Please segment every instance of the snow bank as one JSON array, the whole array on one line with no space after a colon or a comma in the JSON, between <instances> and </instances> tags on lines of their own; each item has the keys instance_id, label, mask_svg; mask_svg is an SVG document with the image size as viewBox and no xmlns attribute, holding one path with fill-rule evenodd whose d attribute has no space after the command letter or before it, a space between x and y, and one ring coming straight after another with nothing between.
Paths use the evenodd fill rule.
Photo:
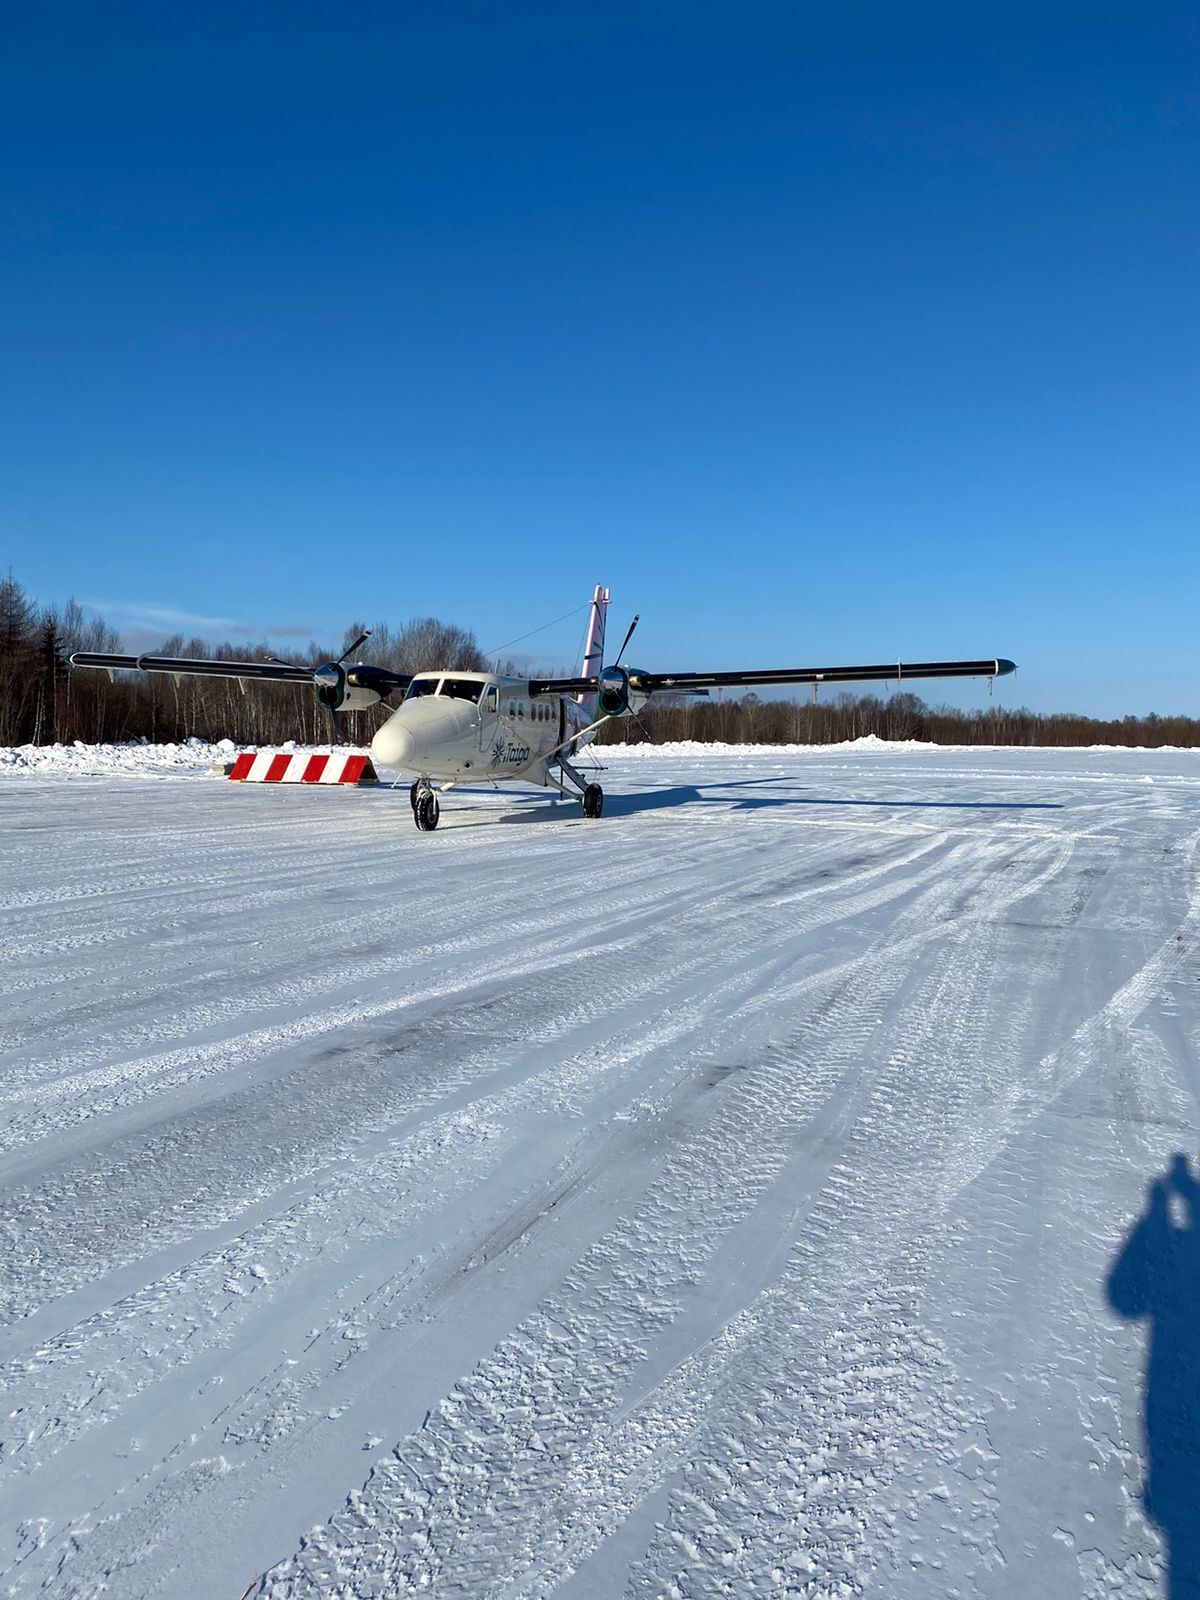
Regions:
<instances>
[{"instance_id":1,"label":"snow bank","mask_svg":"<svg viewBox=\"0 0 1200 1600\"><path fill-rule=\"evenodd\" d=\"M124 744L87 744L81 741L68 745L0 747L0 775L33 774L162 776L204 772L210 765L227 760L237 748L229 739L211 743L194 738L182 743L152 744L141 741Z\"/></svg>"},{"instance_id":2,"label":"snow bank","mask_svg":"<svg viewBox=\"0 0 1200 1600\"><path fill-rule=\"evenodd\" d=\"M211 766L228 761L241 747L227 739L212 743L194 738L182 743L152 744L142 741L119 744L88 744L0 747L0 776L15 774L160 777L202 774ZM737 744L678 741L668 743L591 746L606 761L736 759L746 757L818 757L840 753L892 755L934 752L977 755L1014 753L1044 748L1058 755L1095 753L1136 756L1186 755L1200 757L1200 752L1167 745L1152 749L1107 745L1080 747L1039 747L983 745L941 745L914 740L888 741L872 735L836 744ZM289 740L276 747L283 751L330 752L330 745L305 745Z\"/></svg>"},{"instance_id":3,"label":"snow bank","mask_svg":"<svg viewBox=\"0 0 1200 1600\"><path fill-rule=\"evenodd\" d=\"M1143 756L1168 754L1200 755L1200 751L1169 745L1157 747L1135 747L1099 744L1087 746L1054 746L941 744L916 740L884 740L872 734L857 739L827 744L769 744L680 741L657 744L609 744L593 747L607 758L614 756L645 757L667 755L692 756L719 755L724 757L801 755L816 756L839 752L894 754L931 752L975 754L988 753L1012 754L1023 750L1041 750L1063 755L1074 753L1111 753Z\"/></svg>"},{"instance_id":4,"label":"snow bank","mask_svg":"<svg viewBox=\"0 0 1200 1600\"><path fill-rule=\"evenodd\" d=\"M71 745L0 747L0 775L168 777L207 774L209 767L226 765L240 749L258 746L241 746L226 738L215 743L193 738L180 743L152 744L144 740L115 744L88 744L78 740ZM332 753L331 745L306 745L290 740L273 747L285 752Z\"/></svg>"}]
</instances>

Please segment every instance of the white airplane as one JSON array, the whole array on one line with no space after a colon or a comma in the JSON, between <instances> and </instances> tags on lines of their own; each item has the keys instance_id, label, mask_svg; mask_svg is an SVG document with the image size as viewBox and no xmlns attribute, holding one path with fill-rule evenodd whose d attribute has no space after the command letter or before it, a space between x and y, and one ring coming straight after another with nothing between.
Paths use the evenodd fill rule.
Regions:
<instances>
[{"instance_id":1,"label":"white airplane","mask_svg":"<svg viewBox=\"0 0 1200 1600\"><path fill-rule=\"evenodd\" d=\"M574 767L572 759L609 719L636 714L656 692L698 694L713 688L860 682L922 678L995 677L1013 672L1016 664L1006 659L722 672L653 673L620 664L639 619L636 615L611 666L602 665L609 591L597 585L593 596L581 672L577 677L528 679L481 672L435 671L406 675L360 663L342 665L369 635L361 635L337 661L310 668L286 662L243 662L77 652L68 658L73 667L121 669L311 683L337 731L336 712L365 709L401 692L404 699L371 740L372 755L383 765L416 775L410 791L414 821L422 832L436 828L441 810L438 796L465 782L519 780L568 795L571 784L588 818L601 816L604 791Z\"/></svg>"}]
</instances>

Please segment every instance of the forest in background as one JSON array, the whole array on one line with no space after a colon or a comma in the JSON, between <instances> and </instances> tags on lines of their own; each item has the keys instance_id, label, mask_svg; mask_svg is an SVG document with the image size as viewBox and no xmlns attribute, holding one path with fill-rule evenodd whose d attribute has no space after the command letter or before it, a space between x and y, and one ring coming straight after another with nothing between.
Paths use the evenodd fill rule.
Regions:
<instances>
[{"instance_id":1,"label":"forest in background","mask_svg":"<svg viewBox=\"0 0 1200 1600\"><path fill-rule=\"evenodd\" d=\"M168 675L70 670L64 660L73 651L121 652L120 634L72 600L60 608L38 606L10 573L0 580L0 745L120 742L144 738L159 743L229 738L238 744L323 743L329 739L329 720L306 685L242 685L235 679L173 678ZM972 745L1180 747L1200 749L1200 720L1183 716L1149 716L1104 720L1068 713L1043 713L996 704L972 712L931 705L907 690L887 695L827 694L812 701L763 700L753 693L705 699L658 698L634 717L618 718L601 730L599 743L692 741L764 744L835 743L870 735L883 739ZM471 631L433 618L417 618L396 629L382 622L374 627L366 657L373 663L404 673L441 668L482 671L488 666ZM164 638L154 653L231 660L277 660L270 647L212 643L176 635ZM393 708L383 705L339 718L343 738L364 745ZM295 658L312 665L336 658L364 629L353 621L335 648L312 643Z\"/></svg>"},{"instance_id":2,"label":"forest in background","mask_svg":"<svg viewBox=\"0 0 1200 1600\"><path fill-rule=\"evenodd\" d=\"M122 653L121 634L71 600L63 608L39 607L10 574L0 580L0 745L122 742L144 738L156 743L229 738L239 744L277 744L289 739L319 744L330 740L330 722L308 685L246 684L230 678L174 677L166 674L69 669L65 658L75 651ZM368 646L371 663L407 673L437 667L483 671L487 665L472 632L432 618L416 618L398 629L376 623ZM270 646L212 642L175 633L154 646L153 654L223 660L279 660ZM349 743L366 743L392 708L379 705L365 712L339 714L340 735ZM365 629L353 621L336 647L312 642L293 658L310 666L337 658Z\"/></svg>"}]
</instances>

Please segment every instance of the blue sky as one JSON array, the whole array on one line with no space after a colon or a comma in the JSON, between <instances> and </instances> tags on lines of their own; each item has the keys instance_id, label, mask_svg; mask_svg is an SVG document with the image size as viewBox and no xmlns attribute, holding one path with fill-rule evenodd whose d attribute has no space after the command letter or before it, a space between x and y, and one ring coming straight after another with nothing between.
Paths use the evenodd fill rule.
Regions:
<instances>
[{"instance_id":1,"label":"blue sky","mask_svg":"<svg viewBox=\"0 0 1200 1600\"><path fill-rule=\"evenodd\" d=\"M0 558L39 599L92 599L145 639L158 625L295 640L337 637L348 620L436 613L500 644L612 585L617 620L642 612L637 659L658 669L1004 654L1022 667L998 695L1048 710L1200 712L1198 664L1200 24L1182 5L685 4L54 5L10 11L0 71L0 130L8 156L1 219ZM532 644L549 663L575 654L576 619Z\"/></svg>"}]
</instances>

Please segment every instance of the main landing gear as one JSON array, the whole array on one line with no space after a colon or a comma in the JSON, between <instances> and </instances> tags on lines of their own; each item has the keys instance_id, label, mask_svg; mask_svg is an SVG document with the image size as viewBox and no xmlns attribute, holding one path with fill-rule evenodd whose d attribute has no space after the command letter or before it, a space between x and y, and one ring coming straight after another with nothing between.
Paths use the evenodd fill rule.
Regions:
<instances>
[{"instance_id":1,"label":"main landing gear","mask_svg":"<svg viewBox=\"0 0 1200 1600\"><path fill-rule=\"evenodd\" d=\"M410 798L415 824L420 831L432 831L437 828L440 812L440 806L436 795L426 780L418 779L412 784Z\"/></svg>"},{"instance_id":2,"label":"main landing gear","mask_svg":"<svg viewBox=\"0 0 1200 1600\"><path fill-rule=\"evenodd\" d=\"M597 783L590 782L565 759L560 758L559 764L564 777L572 782L580 793L584 815L591 820L602 816L604 798L603 790Z\"/></svg>"},{"instance_id":3,"label":"main landing gear","mask_svg":"<svg viewBox=\"0 0 1200 1600\"><path fill-rule=\"evenodd\" d=\"M419 831L428 832L437 829L440 813L439 798L427 778L419 778L411 784L410 801L415 824ZM604 795L602 788L594 782L589 782L568 761L560 761L563 777L574 785L582 804L584 816L589 819L599 818L603 813ZM565 783L560 781L557 786L563 794L567 794ZM556 782L551 775L550 783Z\"/></svg>"}]
</instances>

